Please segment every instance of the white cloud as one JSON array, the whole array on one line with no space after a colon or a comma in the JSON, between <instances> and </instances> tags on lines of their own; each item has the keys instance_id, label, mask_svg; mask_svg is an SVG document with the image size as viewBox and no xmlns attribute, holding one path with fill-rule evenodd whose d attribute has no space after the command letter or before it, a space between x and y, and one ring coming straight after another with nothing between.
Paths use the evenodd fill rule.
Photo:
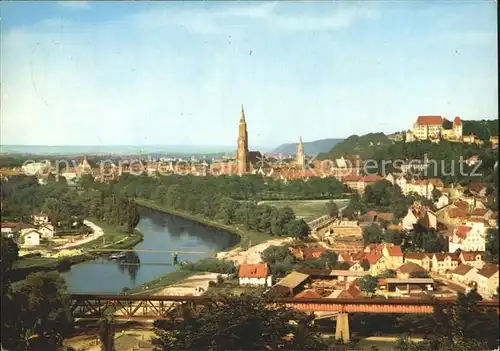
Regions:
<instances>
[{"instance_id":1,"label":"white cloud","mask_svg":"<svg viewBox=\"0 0 500 351\"><path fill-rule=\"evenodd\" d=\"M78 1L68 0L64 0L62 1L58 1L57 4L64 7L71 9L78 10L86 10L91 8L91 7L88 1Z\"/></svg>"}]
</instances>

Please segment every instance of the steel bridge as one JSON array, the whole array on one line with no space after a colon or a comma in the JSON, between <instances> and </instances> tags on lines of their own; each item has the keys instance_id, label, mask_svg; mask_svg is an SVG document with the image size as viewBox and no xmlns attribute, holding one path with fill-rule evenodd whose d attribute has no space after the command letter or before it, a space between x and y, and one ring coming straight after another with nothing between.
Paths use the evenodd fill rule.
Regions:
<instances>
[{"instance_id":1,"label":"steel bridge","mask_svg":"<svg viewBox=\"0 0 500 351\"><path fill-rule=\"evenodd\" d=\"M202 296L172 296L150 295L104 295L82 294L71 294L71 312L76 319L95 319L100 317L107 311L113 311L116 320L148 320L165 319L168 313L173 313L173 317L182 318L187 311L196 313L200 311L204 306L220 302L215 299ZM433 312L436 302L447 303L455 303L457 299L439 299L435 300L409 299L341 299L317 298L278 298L273 300L272 304L282 305L306 312L335 312L340 314L355 313L372 313L429 314ZM500 306L499 301L480 301L479 306L485 309L499 311Z\"/></svg>"}]
</instances>

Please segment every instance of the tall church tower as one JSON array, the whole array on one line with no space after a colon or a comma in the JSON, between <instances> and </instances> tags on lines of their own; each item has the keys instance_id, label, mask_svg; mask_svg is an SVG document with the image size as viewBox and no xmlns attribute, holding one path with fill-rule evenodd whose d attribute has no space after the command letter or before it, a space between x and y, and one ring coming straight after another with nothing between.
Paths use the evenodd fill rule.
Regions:
<instances>
[{"instance_id":1,"label":"tall church tower","mask_svg":"<svg viewBox=\"0 0 500 351\"><path fill-rule=\"evenodd\" d=\"M299 168L304 168L305 164L305 160L304 155L303 145L301 137L299 138L299 142L297 146L297 150L296 161Z\"/></svg>"},{"instance_id":2,"label":"tall church tower","mask_svg":"<svg viewBox=\"0 0 500 351\"><path fill-rule=\"evenodd\" d=\"M239 124L237 153L238 169L238 174L241 175L248 173L248 140L247 127L245 119L245 115L243 105L241 107L241 116Z\"/></svg>"}]
</instances>

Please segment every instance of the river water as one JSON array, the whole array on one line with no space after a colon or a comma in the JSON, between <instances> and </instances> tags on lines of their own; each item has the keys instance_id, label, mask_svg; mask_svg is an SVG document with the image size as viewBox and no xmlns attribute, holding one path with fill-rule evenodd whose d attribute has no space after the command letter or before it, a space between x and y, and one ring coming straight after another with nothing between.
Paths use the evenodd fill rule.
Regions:
<instances>
[{"instance_id":1,"label":"river water","mask_svg":"<svg viewBox=\"0 0 500 351\"><path fill-rule=\"evenodd\" d=\"M125 260L120 261L101 258L72 266L70 271L62 274L68 285L70 293L108 293L113 294L120 293L124 287L132 288L143 284L167 273L179 269L172 265L172 254L167 252L147 252L135 251L128 254ZM195 261L205 257L211 257L214 253L226 250L238 243L239 237L231 233L208 227L186 219L143 208L141 212L141 220L136 228L144 234L144 240L135 247L136 250L145 249L179 251L178 261ZM196 251L203 252L202 254L188 253L182 251Z\"/></svg>"}]
</instances>

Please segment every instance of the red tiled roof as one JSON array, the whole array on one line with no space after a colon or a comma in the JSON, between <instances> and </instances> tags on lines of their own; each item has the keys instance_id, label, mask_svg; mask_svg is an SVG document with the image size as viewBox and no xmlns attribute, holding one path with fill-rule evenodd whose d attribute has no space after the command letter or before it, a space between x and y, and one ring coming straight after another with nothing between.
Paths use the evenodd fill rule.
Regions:
<instances>
[{"instance_id":1,"label":"red tiled roof","mask_svg":"<svg viewBox=\"0 0 500 351\"><path fill-rule=\"evenodd\" d=\"M463 123L462 122L460 118L461 117L456 116L458 117L455 117L453 122L455 125L459 125Z\"/></svg>"},{"instance_id":2,"label":"red tiled roof","mask_svg":"<svg viewBox=\"0 0 500 351\"><path fill-rule=\"evenodd\" d=\"M314 289L308 289L304 290L295 296L295 298L321 298L322 296L317 293Z\"/></svg>"},{"instance_id":3,"label":"red tiled roof","mask_svg":"<svg viewBox=\"0 0 500 351\"><path fill-rule=\"evenodd\" d=\"M434 254L438 262L439 261L444 261L446 257L449 257L454 261L458 260L459 256L458 254L454 253L436 253Z\"/></svg>"},{"instance_id":4,"label":"red tiled roof","mask_svg":"<svg viewBox=\"0 0 500 351\"><path fill-rule=\"evenodd\" d=\"M240 264L239 269L238 276L241 278L266 278L269 274L269 268L267 264Z\"/></svg>"},{"instance_id":5,"label":"red tiled roof","mask_svg":"<svg viewBox=\"0 0 500 351\"><path fill-rule=\"evenodd\" d=\"M405 263L397 269L397 272L405 274L408 274L416 272L426 272L426 270L424 268L417 264L412 262L409 262Z\"/></svg>"},{"instance_id":6,"label":"red tiled roof","mask_svg":"<svg viewBox=\"0 0 500 351\"><path fill-rule=\"evenodd\" d=\"M490 210L483 208L475 208L470 214L471 216L475 216L482 217Z\"/></svg>"},{"instance_id":7,"label":"red tiled roof","mask_svg":"<svg viewBox=\"0 0 500 351\"><path fill-rule=\"evenodd\" d=\"M479 255L480 255L482 260L483 256L484 253L480 251L463 251L462 250L461 255L464 261L474 261L476 260L476 256Z\"/></svg>"},{"instance_id":8,"label":"red tiled roof","mask_svg":"<svg viewBox=\"0 0 500 351\"><path fill-rule=\"evenodd\" d=\"M465 264L460 264L452 273L454 274L463 275L467 274L473 267Z\"/></svg>"},{"instance_id":9,"label":"red tiled roof","mask_svg":"<svg viewBox=\"0 0 500 351\"><path fill-rule=\"evenodd\" d=\"M348 262L351 260L351 256L347 253L342 253L340 254L339 255L339 261Z\"/></svg>"},{"instance_id":10,"label":"red tiled roof","mask_svg":"<svg viewBox=\"0 0 500 351\"><path fill-rule=\"evenodd\" d=\"M18 226L20 224L17 222L2 222L1 224L1 228L14 228Z\"/></svg>"},{"instance_id":11,"label":"red tiled roof","mask_svg":"<svg viewBox=\"0 0 500 351\"><path fill-rule=\"evenodd\" d=\"M380 178L382 177L371 175L373 176L365 176L361 177L360 181L367 183L373 183L383 178Z\"/></svg>"},{"instance_id":12,"label":"red tiled roof","mask_svg":"<svg viewBox=\"0 0 500 351\"><path fill-rule=\"evenodd\" d=\"M382 255L379 251L375 251L375 252L366 253L364 259L365 260L371 265L376 264L382 256Z\"/></svg>"},{"instance_id":13,"label":"red tiled roof","mask_svg":"<svg viewBox=\"0 0 500 351\"><path fill-rule=\"evenodd\" d=\"M342 182L351 182L358 181L362 178L358 175L353 174L349 174L341 177Z\"/></svg>"},{"instance_id":14,"label":"red tiled roof","mask_svg":"<svg viewBox=\"0 0 500 351\"><path fill-rule=\"evenodd\" d=\"M361 290L355 285L351 284L349 288L341 291L341 293L336 297L339 298L355 298L360 296L361 294Z\"/></svg>"},{"instance_id":15,"label":"red tiled roof","mask_svg":"<svg viewBox=\"0 0 500 351\"><path fill-rule=\"evenodd\" d=\"M422 260L426 257L428 257L428 254L419 252L407 252L405 255L405 259L409 259Z\"/></svg>"},{"instance_id":16,"label":"red tiled roof","mask_svg":"<svg viewBox=\"0 0 500 351\"><path fill-rule=\"evenodd\" d=\"M403 256L403 253L401 249L401 246L397 245L393 246L386 246L386 248L390 256Z\"/></svg>"},{"instance_id":17,"label":"red tiled roof","mask_svg":"<svg viewBox=\"0 0 500 351\"><path fill-rule=\"evenodd\" d=\"M486 264L478 271L478 275L485 276L483 277L489 278L499 271L499 269L498 265L492 264Z\"/></svg>"},{"instance_id":18,"label":"red tiled roof","mask_svg":"<svg viewBox=\"0 0 500 351\"><path fill-rule=\"evenodd\" d=\"M465 239L468 235L472 228L472 227L462 225L462 226L457 227L455 231L455 235L456 235L461 238Z\"/></svg>"},{"instance_id":19,"label":"red tiled roof","mask_svg":"<svg viewBox=\"0 0 500 351\"><path fill-rule=\"evenodd\" d=\"M451 218L467 218L468 216L468 211L465 210L460 208L450 208L448 211L448 216Z\"/></svg>"},{"instance_id":20,"label":"red tiled roof","mask_svg":"<svg viewBox=\"0 0 500 351\"><path fill-rule=\"evenodd\" d=\"M419 125L441 125L443 122L443 118L440 116L419 116L417 119L416 123Z\"/></svg>"}]
</instances>

